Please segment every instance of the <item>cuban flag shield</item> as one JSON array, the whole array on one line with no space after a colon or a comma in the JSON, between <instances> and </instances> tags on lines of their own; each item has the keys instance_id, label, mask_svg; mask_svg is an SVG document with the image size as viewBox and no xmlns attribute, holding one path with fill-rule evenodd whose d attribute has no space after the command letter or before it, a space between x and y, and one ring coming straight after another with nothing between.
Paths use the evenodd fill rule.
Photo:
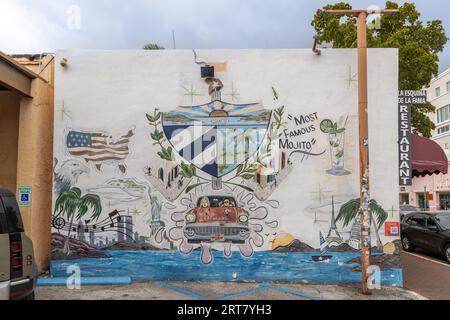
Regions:
<instances>
[{"instance_id":1,"label":"cuban flag shield","mask_svg":"<svg viewBox=\"0 0 450 320\"><path fill-rule=\"evenodd\" d=\"M231 104L217 100L203 105L180 107L173 111L163 114L162 124L165 136L179 155L202 171L216 178L222 177L236 169L239 165L245 162L257 152L263 141L268 130L272 112L264 108L260 103L244 104Z\"/></svg>"}]
</instances>

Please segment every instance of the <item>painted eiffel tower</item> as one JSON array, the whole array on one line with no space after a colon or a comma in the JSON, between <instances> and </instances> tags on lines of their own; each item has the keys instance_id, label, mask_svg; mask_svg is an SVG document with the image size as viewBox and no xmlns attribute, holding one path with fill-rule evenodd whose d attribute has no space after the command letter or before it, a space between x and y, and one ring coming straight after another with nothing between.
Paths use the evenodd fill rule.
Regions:
<instances>
[{"instance_id":1,"label":"painted eiffel tower","mask_svg":"<svg viewBox=\"0 0 450 320\"><path fill-rule=\"evenodd\" d=\"M326 238L326 242L330 245L337 246L343 243L343 240L337 229L335 217L334 197L333 195L332 197L332 213L331 224L330 229Z\"/></svg>"}]
</instances>

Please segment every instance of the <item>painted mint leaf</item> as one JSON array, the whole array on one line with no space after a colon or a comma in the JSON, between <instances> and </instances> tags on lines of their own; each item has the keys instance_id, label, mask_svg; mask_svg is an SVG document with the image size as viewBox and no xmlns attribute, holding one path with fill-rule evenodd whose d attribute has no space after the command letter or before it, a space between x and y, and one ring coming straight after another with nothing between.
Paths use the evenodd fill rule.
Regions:
<instances>
[{"instance_id":1,"label":"painted mint leaf","mask_svg":"<svg viewBox=\"0 0 450 320\"><path fill-rule=\"evenodd\" d=\"M320 128L323 133L332 133L333 129L334 129L334 125L332 121L328 119L326 119L322 121L320 125Z\"/></svg>"},{"instance_id":2,"label":"painted mint leaf","mask_svg":"<svg viewBox=\"0 0 450 320\"><path fill-rule=\"evenodd\" d=\"M164 152L159 152L157 153L160 157L161 158L164 160L167 160L167 158Z\"/></svg>"},{"instance_id":3,"label":"painted mint leaf","mask_svg":"<svg viewBox=\"0 0 450 320\"><path fill-rule=\"evenodd\" d=\"M281 119L279 115L277 113L276 115L275 113L274 118L277 123L281 122Z\"/></svg>"},{"instance_id":4,"label":"painted mint leaf","mask_svg":"<svg viewBox=\"0 0 450 320\"><path fill-rule=\"evenodd\" d=\"M184 163L183 162L180 166L182 170L181 175L186 178L192 178L195 174L195 166L192 165L190 166Z\"/></svg>"},{"instance_id":5,"label":"painted mint leaf","mask_svg":"<svg viewBox=\"0 0 450 320\"><path fill-rule=\"evenodd\" d=\"M226 184L228 184L232 185L237 186L245 190L250 192L254 192L255 191L251 188L247 186L240 184L238 184L229 182Z\"/></svg>"},{"instance_id":6,"label":"painted mint leaf","mask_svg":"<svg viewBox=\"0 0 450 320\"><path fill-rule=\"evenodd\" d=\"M273 86L272 88L274 99L274 100L278 100L279 99L278 94Z\"/></svg>"},{"instance_id":7,"label":"painted mint leaf","mask_svg":"<svg viewBox=\"0 0 450 320\"><path fill-rule=\"evenodd\" d=\"M172 161L172 149L170 146L168 149L164 148L162 148L162 151L157 153L163 160Z\"/></svg>"},{"instance_id":8,"label":"painted mint leaf","mask_svg":"<svg viewBox=\"0 0 450 320\"><path fill-rule=\"evenodd\" d=\"M155 133L151 133L151 138L156 141L157 141L161 140L159 139L158 138L157 132L153 132Z\"/></svg>"},{"instance_id":9,"label":"painted mint leaf","mask_svg":"<svg viewBox=\"0 0 450 320\"><path fill-rule=\"evenodd\" d=\"M203 185L207 183L208 182L201 182L203 183L199 183L194 185L189 186L186 190L185 193L189 193L190 192L196 188Z\"/></svg>"},{"instance_id":10,"label":"painted mint leaf","mask_svg":"<svg viewBox=\"0 0 450 320\"><path fill-rule=\"evenodd\" d=\"M192 163L191 166L191 171L193 176L197 175L196 174L196 168Z\"/></svg>"},{"instance_id":11,"label":"painted mint leaf","mask_svg":"<svg viewBox=\"0 0 450 320\"><path fill-rule=\"evenodd\" d=\"M154 121L155 123L155 120L151 115L147 114L146 115L146 116L149 122L153 123Z\"/></svg>"},{"instance_id":12,"label":"painted mint leaf","mask_svg":"<svg viewBox=\"0 0 450 320\"><path fill-rule=\"evenodd\" d=\"M170 146L167 150L166 148L166 153L168 158L171 160L172 160L173 152L171 151L173 151L171 147Z\"/></svg>"}]
</instances>

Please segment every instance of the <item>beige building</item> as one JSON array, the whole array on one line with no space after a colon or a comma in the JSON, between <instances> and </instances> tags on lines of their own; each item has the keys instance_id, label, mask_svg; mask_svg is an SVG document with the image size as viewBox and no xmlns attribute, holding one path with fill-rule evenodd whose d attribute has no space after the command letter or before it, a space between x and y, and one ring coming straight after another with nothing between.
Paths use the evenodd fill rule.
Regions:
<instances>
[{"instance_id":1,"label":"beige building","mask_svg":"<svg viewBox=\"0 0 450 320\"><path fill-rule=\"evenodd\" d=\"M50 239L52 183L52 173L53 119L54 97L54 55L45 55L12 57L0 52L0 181L0 186L4 187L17 194L18 187L26 187L31 190L30 204L20 207L27 235L33 240L37 265L40 271L48 269L48 261L51 251Z\"/></svg>"}]
</instances>

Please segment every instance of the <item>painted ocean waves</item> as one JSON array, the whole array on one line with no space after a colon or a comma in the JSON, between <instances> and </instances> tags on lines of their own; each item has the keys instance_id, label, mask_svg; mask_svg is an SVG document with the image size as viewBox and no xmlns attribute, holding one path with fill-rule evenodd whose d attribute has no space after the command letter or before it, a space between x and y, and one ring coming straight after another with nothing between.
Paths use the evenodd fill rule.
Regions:
<instances>
[{"instance_id":1,"label":"painted ocean waves","mask_svg":"<svg viewBox=\"0 0 450 320\"><path fill-rule=\"evenodd\" d=\"M315 252L255 252L250 259L235 255L228 258L224 257L223 253L217 251L213 252L215 264L205 266L201 261L199 250L188 256L172 251L104 251L112 258L100 259L85 259L52 261L51 268L53 277L65 277L68 265L79 265L82 277L113 276L131 276L134 281L162 281L166 280L177 281L241 281L260 282L269 281L292 282L325 283L357 283L361 281L361 275L360 271L353 271L360 265L348 262L361 256L358 252L333 252L333 257L330 261L315 262L310 258L318 253ZM383 285L399 286L403 283L401 269L394 268L381 271L381 280Z\"/></svg>"}]
</instances>

